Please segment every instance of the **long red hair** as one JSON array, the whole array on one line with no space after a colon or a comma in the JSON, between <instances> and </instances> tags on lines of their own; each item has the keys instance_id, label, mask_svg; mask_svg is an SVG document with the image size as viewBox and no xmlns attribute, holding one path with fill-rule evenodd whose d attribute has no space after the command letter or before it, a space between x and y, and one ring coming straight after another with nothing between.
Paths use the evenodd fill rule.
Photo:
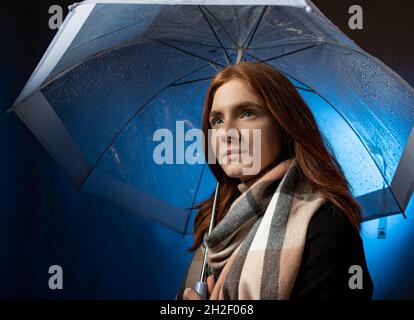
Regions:
<instances>
[{"instance_id":1,"label":"long red hair","mask_svg":"<svg viewBox=\"0 0 414 320\"><path fill-rule=\"evenodd\" d=\"M336 207L345 214L350 221L356 228L360 230L361 209L351 194L349 185L341 168L331 150L328 143L321 134L311 111L294 86L281 72L264 63L243 61L239 63L228 66L220 70L214 77L208 88L204 102L203 111L203 128L204 136L208 138L208 129L211 129L209 121L209 115L215 93L220 86L233 79L243 80L254 93L260 98L271 113L282 135L283 147L279 162L295 156L301 175L308 180L313 190L318 190ZM241 182L237 179L228 177L218 163L209 163L210 168L220 185L216 213L216 224L224 217L231 204L240 194L237 185ZM193 251L197 249L202 242L204 233L208 230L212 208L214 191L209 198L195 205L190 209L199 209L194 224L194 242L188 250ZM205 155L209 154L207 141L204 145Z\"/></svg>"}]
</instances>

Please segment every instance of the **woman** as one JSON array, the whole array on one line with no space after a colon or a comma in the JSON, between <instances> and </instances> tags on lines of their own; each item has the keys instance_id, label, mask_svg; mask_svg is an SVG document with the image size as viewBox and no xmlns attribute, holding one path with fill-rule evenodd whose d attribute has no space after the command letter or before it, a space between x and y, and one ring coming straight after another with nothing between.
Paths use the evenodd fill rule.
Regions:
<instances>
[{"instance_id":1,"label":"woman","mask_svg":"<svg viewBox=\"0 0 414 320\"><path fill-rule=\"evenodd\" d=\"M361 216L359 206L350 193L349 186L339 165L322 136L310 110L289 80L279 72L266 64L251 62L241 62L218 71L208 89L204 105L203 130L206 137L211 130L211 141L205 144L205 155L212 148L218 163L208 163L220 185L216 215L216 224L211 233L207 236L214 196L195 206L199 211L194 224L194 242L189 251L196 251L180 290L176 299L196 300L202 299L193 288L200 275L201 263L205 245L209 247L207 259L210 275L207 279L209 299L333 299L350 298L371 299L373 290L373 285L366 263L361 238L359 234ZM260 151L260 171L246 174L246 169L252 168L252 162L233 161L238 153L239 160L244 152L252 156L256 149ZM259 148L254 143L252 129L260 129L261 136ZM250 147L241 150L240 145Z\"/></svg>"}]
</instances>

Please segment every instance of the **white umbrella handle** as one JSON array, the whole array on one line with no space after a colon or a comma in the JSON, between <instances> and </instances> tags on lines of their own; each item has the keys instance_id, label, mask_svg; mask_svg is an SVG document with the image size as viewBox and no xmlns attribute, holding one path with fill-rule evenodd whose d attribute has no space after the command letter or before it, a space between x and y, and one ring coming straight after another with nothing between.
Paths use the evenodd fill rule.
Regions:
<instances>
[{"instance_id":1,"label":"white umbrella handle","mask_svg":"<svg viewBox=\"0 0 414 320\"><path fill-rule=\"evenodd\" d=\"M195 289L197 293L201 296L203 300L206 300L207 296L208 287L206 282L202 281L198 281L196 284Z\"/></svg>"},{"instance_id":2,"label":"white umbrella handle","mask_svg":"<svg viewBox=\"0 0 414 320\"><path fill-rule=\"evenodd\" d=\"M195 288L196 292L205 300L207 296L208 287L206 282L205 281L206 258L207 257L208 249L207 243L205 243L205 248L200 276L200 281L197 282ZM219 185L217 181L215 192L212 210L211 218L208 232L208 236L210 234L212 229L213 229L216 212L216 207L218 195Z\"/></svg>"}]
</instances>

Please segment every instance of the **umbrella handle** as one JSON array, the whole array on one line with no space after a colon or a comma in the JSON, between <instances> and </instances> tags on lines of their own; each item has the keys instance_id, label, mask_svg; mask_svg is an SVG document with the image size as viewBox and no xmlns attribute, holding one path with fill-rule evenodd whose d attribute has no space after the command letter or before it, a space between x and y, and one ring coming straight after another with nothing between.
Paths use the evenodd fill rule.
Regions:
<instances>
[{"instance_id":1,"label":"umbrella handle","mask_svg":"<svg viewBox=\"0 0 414 320\"><path fill-rule=\"evenodd\" d=\"M202 281L198 281L196 284L195 289L197 293L201 296L203 300L206 300L207 295L207 291L208 287L207 288L207 283Z\"/></svg>"},{"instance_id":2,"label":"umbrella handle","mask_svg":"<svg viewBox=\"0 0 414 320\"><path fill-rule=\"evenodd\" d=\"M196 292L200 294L203 299L205 300L207 296L208 287L206 282L205 281L206 261L208 249L208 246L206 245L204 252L201 269L200 275L200 279L196 284L195 288ZM210 234L212 229L213 229L216 212L216 208L218 195L219 186L219 182L217 182L216 185L213 204L208 234Z\"/></svg>"}]
</instances>

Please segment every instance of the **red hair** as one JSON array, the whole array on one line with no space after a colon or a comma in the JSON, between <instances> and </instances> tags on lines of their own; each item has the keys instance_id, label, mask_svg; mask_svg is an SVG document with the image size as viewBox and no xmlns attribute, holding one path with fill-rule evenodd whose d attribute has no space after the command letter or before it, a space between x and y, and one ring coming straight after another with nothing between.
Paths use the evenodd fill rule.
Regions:
<instances>
[{"instance_id":1,"label":"red hair","mask_svg":"<svg viewBox=\"0 0 414 320\"><path fill-rule=\"evenodd\" d=\"M360 207L351 194L349 185L335 157L328 147L329 145L324 139L318 128L312 113L292 83L281 73L265 63L241 61L240 63L228 66L222 69L216 74L208 88L204 102L203 111L203 128L204 136L208 137L208 129L210 129L209 116L214 96L218 88L228 81L235 79L243 80L254 93L261 99L272 115L281 132L283 143L282 152L278 162L295 157L301 175L308 180L313 190L318 190L336 207L343 212L353 225L358 229L360 228L361 214ZM220 185L216 213L216 224L224 217L231 204L240 194L237 185L241 182L237 179L228 177L218 163L208 164ZM209 226L214 194L214 192L209 198L190 208L199 210L194 223L194 244L187 250L192 251L197 249L202 242L203 236ZM206 142L204 146L206 156L208 153L208 146Z\"/></svg>"}]
</instances>

